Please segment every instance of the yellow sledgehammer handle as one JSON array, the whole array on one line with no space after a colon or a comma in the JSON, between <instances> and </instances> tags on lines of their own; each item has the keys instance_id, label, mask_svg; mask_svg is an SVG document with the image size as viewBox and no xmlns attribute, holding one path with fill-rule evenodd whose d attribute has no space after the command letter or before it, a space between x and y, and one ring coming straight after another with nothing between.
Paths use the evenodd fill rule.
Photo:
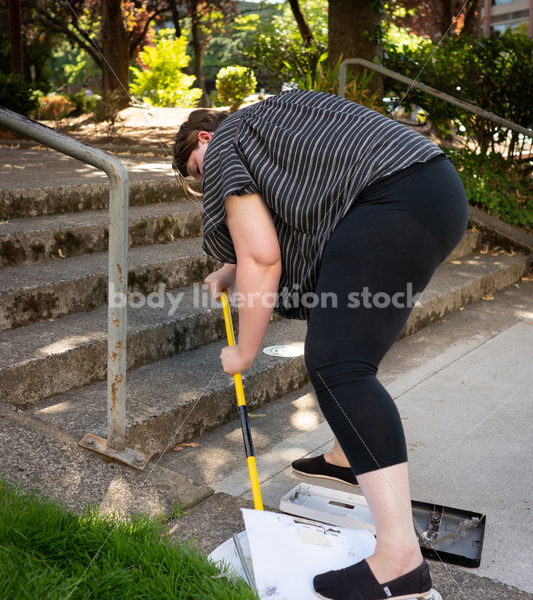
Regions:
<instances>
[{"instance_id":1,"label":"yellow sledgehammer handle","mask_svg":"<svg viewBox=\"0 0 533 600\"><path fill-rule=\"evenodd\" d=\"M258 476L247 412L241 373L237 373L233 375L239 411L241 420L241 424L249 474L255 510L263 510L263 506L259 484ZM235 339L227 291L223 291L221 295L221 300L223 308L226 331L229 346L235 346Z\"/></svg>"}]
</instances>

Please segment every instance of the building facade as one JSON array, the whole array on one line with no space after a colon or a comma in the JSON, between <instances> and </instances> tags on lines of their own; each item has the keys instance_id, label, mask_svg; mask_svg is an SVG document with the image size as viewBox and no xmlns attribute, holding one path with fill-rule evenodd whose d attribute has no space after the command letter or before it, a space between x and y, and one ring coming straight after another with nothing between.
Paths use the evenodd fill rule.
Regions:
<instances>
[{"instance_id":1,"label":"building facade","mask_svg":"<svg viewBox=\"0 0 533 600\"><path fill-rule=\"evenodd\" d=\"M527 33L530 38L533 38L533 0L484 0L481 15L481 28L483 36L489 36L492 32L497 31L503 32L507 29L516 30L522 30Z\"/></svg>"}]
</instances>

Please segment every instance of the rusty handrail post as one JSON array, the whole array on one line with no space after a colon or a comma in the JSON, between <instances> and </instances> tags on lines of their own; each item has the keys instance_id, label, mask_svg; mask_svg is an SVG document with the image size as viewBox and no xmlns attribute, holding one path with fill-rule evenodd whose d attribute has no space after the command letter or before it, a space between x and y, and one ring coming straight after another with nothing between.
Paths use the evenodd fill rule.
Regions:
<instances>
[{"instance_id":1,"label":"rusty handrail post","mask_svg":"<svg viewBox=\"0 0 533 600\"><path fill-rule=\"evenodd\" d=\"M529 137L533 139L533 130L528 129L488 111L486 111L476 106L456 98L450 95L400 74L368 60L359 58L349 58L342 61L339 70L339 78L338 95L344 98L346 85L346 77L347 65L352 64L357 64L391 78L406 84L435 97L457 106L462 109L492 121L500 125Z\"/></svg>"},{"instance_id":2,"label":"rusty handrail post","mask_svg":"<svg viewBox=\"0 0 533 600\"><path fill-rule=\"evenodd\" d=\"M129 193L128 174L124 166L116 157L7 109L0 107L0 125L39 142L44 145L104 171L108 177L110 185L109 216L108 289L108 340L107 363L107 441L88 433L80 443L85 447L114 457L138 468L143 468L149 458L136 451L126 448L126 350L127 328L127 289L128 277L127 266Z\"/></svg>"}]
</instances>

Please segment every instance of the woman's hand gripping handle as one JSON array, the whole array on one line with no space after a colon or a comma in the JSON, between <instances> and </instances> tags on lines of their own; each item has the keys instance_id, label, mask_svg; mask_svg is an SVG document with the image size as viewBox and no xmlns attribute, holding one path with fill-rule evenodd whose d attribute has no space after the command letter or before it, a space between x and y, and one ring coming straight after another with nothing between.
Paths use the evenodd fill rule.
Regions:
<instances>
[{"instance_id":1,"label":"woman's hand gripping handle","mask_svg":"<svg viewBox=\"0 0 533 600\"><path fill-rule=\"evenodd\" d=\"M213 297L219 301L222 291L227 290L230 300L232 296L235 288L236 272L237 265L233 264L225 264L223 267L212 273L207 276L204 281Z\"/></svg>"}]
</instances>

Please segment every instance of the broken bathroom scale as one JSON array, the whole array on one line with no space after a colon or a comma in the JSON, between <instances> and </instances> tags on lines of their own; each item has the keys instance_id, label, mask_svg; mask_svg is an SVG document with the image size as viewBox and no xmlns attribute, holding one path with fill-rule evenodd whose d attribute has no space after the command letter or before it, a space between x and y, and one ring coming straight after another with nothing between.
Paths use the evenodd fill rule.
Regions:
<instances>
[{"instance_id":1,"label":"broken bathroom scale","mask_svg":"<svg viewBox=\"0 0 533 600\"><path fill-rule=\"evenodd\" d=\"M422 552L424 556L455 564L470 567L479 567L485 527L485 515L478 513L433 504L413 501L412 506L413 516ZM301 483L282 497L279 508L286 516L291 516L296 524L307 524L318 527L326 525L349 529L366 530L373 535L375 530L370 511L363 496L308 484ZM262 597L263 589L258 589L257 582L262 583L260 577L254 573L254 563L247 533L248 529L233 536L209 554L212 561L226 563L232 573L242 578ZM432 600L441 600L441 596L436 590L432 590Z\"/></svg>"},{"instance_id":2,"label":"broken bathroom scale","mask_svg":"<svg viewBox=\"0 0 533 600\"><path fill-rule=\"evenodd\" d=\"M475 512L448 507L436 504L412 501L412 513L419 542L423 556L467 567L478 567L480 563L486 520L485 515ZM374 533L375 529L367 502L363 496L308 484L301 483L282 497L280 504L280 511L332 525L369 530Z\"/></svg>"}]
</instances>

